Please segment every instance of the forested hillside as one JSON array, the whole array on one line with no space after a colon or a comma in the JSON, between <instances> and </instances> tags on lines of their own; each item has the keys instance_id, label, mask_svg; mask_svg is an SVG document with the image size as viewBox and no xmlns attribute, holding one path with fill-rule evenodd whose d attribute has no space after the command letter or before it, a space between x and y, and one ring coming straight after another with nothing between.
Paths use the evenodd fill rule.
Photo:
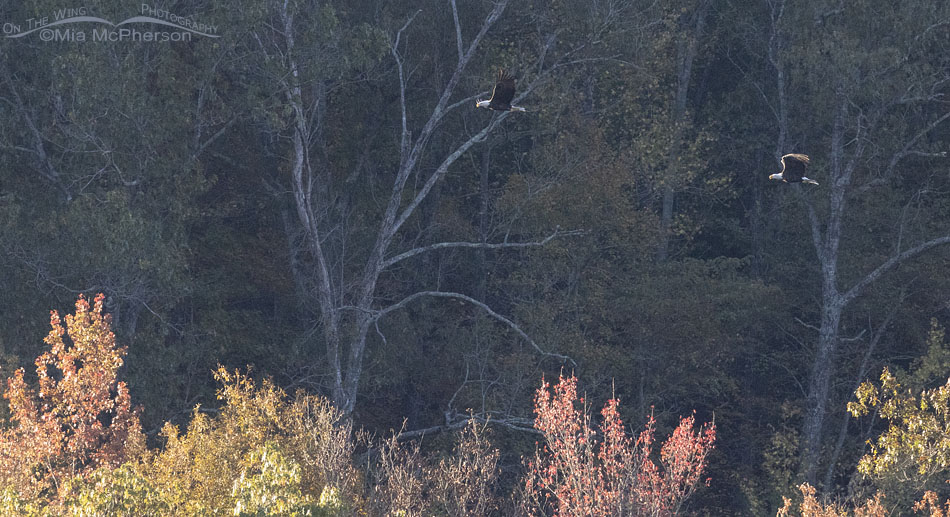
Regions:
<instances>
[{"instance_id":1,"label":"forested hillside","mask_svg":"<svg viewBox=\"0 0 950 517\"><path fill-rule=\"evenodd\" d=\"M573 379L595 440L608 440L621 416L631 443L655 425L657 466L666 439L696 447L682 495L654 503L669 515L775 515L787 497L820 505L807 492L857 508L877 495L885 511L906 514L928 489L931 508L950 497L946 451L950 349L943 335L950 307L950 3L934 1L643 0L175 1L136 5L108 1L86 6L41 0L0 6L0 286L0 377L7 380L0 451L4 511L62 511L74 503L119 512L92 496L101 486L120 486L145 506L128 515L245 511L244 515L313 514L495 515L568 512L563 493L533 477L556 433L543 427L541 383ZM100 314L109 314L93 336L95 361L105 361L89 385L93 435L60 466L21 463L24 423L50 409L46 382L69 382L86 363L75 336L56 346L48 314ZM518 112L481 109L502 69L515 76ZM808 154L814 185L770 180L787 152ZM460 485L392 491L423 470L428 479L471 479ZM216 454L227 485L201 492ZM621 484L602 493L640 494L637 505L659 493ZM262 507L276 485L275 500L304 501L299 507ZM451 470L451 457L478 467L464 475ZM649 456L627 459L651 473Z\"/></svg>"}]
</instances>

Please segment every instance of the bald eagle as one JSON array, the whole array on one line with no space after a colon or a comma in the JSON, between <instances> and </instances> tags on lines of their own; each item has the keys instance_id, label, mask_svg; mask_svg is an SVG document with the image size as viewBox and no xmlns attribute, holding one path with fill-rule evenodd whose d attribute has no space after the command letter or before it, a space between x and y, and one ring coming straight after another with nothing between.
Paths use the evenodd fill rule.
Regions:
<instances>
[{"instance_id":1,"label":"bald eagle","mask_svg":"<svg viewBox=\"0 0 950 517\"><path fill-rule=\"evenodd\" d=\"M490 100L480 100L476 102L476 107L499 111L504 111L527 112L523 107L513 106L511 104L515 91L515 78L503 70L499 70L493 92Z\"/></svg>"},{"instance_id":2,"label":"bald eagle","mask_svg":"<svg viewBox=\"0 0 950 517\"><path fill-rule=\"evenodd\" d=\"M802 154L786 154L781 159L783 167L782 171L778 173L770 175L768 179L779 180L790 183L794 183L798 182L818 185L818 182L805 176L806 169L810 162L809 156Z\"/></svg>"}]
</instances>

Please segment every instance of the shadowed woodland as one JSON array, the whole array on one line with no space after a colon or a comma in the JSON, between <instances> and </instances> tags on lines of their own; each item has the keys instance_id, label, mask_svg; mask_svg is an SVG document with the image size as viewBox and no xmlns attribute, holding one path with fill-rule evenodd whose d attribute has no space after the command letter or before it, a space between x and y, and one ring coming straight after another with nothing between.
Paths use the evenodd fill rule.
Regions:
<instances>
[{"instance_id":1,"label":"shadowed woodland","mask_svg":"<svg viewBox=\"0 0 950 517\"><path fill-rule=\"evenodd\" d=\"M240 515L731 515L907 515L915 505L938 516L949 496L950 349L943 332L950 310L950 3L807 0L588 0L254 1L229 2L162 2L156 7L216 27L218 37L195 36L188 41L43 41L36 33L0 41L0 372L7 382L0 450L3 510L19 514L196 515L220 510ZM480 109L501 69L516 77L515 112ZM808 154L810 184L770 181L787 153ZM56 0L0 8L2 23L41 18L67 6ZM140 14L116 2L96 2L87 14L116 22ZM50 332L50 310L86 330L63 341ZM566 403L541 409L549 391L572 387ZM17 450L17 441L49 445L45 452ZM61 428L36 416L44 412L70 421ZM580 422L571 432L544 419L566 411L552 422ZM91 23L59 26L91 31Z\"/></svg>"}]
</instances>

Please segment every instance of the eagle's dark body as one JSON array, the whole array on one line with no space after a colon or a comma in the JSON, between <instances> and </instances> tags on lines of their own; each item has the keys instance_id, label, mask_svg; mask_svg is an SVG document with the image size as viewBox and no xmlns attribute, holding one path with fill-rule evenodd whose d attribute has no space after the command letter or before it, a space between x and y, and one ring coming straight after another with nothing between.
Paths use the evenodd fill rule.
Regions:
<instances>
[{"instance_id":1,"label":"eagle's dark body","mask_svg":"<svg viewBox=\"0 0 950 517\"><path fill-rule=\"evenodd\" d=\"M503 70L500 70L497 75L496 83L493 90L491 99L487 101L478 101L475 106L497 111L517 111L522 112L526 111L523 107L512 106L511 102L514 97L515 91L515 78Z\"/></svg>"},{"instance_id":2,"label":"eagle's dark body","mask_svg":"<svg viewBox=\"0 0 950 517\"><path fill-rule=\"evenodd\" d=\"M809 156L802 154L787 154L782 157L783 170L778 173L770 175L770 179L779 180L789 183L806 183L818 185L818 182L805 176L806 169L810 162Z\"/></svg>"}]
</instances>

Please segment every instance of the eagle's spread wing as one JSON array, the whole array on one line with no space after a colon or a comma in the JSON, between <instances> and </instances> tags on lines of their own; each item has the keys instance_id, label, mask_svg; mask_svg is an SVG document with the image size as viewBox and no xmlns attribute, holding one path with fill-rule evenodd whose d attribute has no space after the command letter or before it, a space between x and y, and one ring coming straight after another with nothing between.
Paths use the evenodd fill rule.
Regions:
<instances>
[{"instance_id":1,"label":"eagle's spread wing","mask_svg":"<svg viewBox=\"0 0 950 517\"><path fill-rule=\"evenodd\" d=\"M492 96L490 100L491 105L504 108L508 108L514 96L515 90L515 79L502 69L498 74L496 84L493 90Z\"/></svg>"},{"instance_id":2,"label":"eagle's spread wing","mask_svg":"<svg viewBox=\"0 0 950 517\"><path fill-rule=\"evenodd\" d=\"M808 156L803 154L788 154L782 157L783 168L782 177L787 182L801 182L803 177L805 176L806 168L810 161Z\"/></svg>"}]
</instances>

